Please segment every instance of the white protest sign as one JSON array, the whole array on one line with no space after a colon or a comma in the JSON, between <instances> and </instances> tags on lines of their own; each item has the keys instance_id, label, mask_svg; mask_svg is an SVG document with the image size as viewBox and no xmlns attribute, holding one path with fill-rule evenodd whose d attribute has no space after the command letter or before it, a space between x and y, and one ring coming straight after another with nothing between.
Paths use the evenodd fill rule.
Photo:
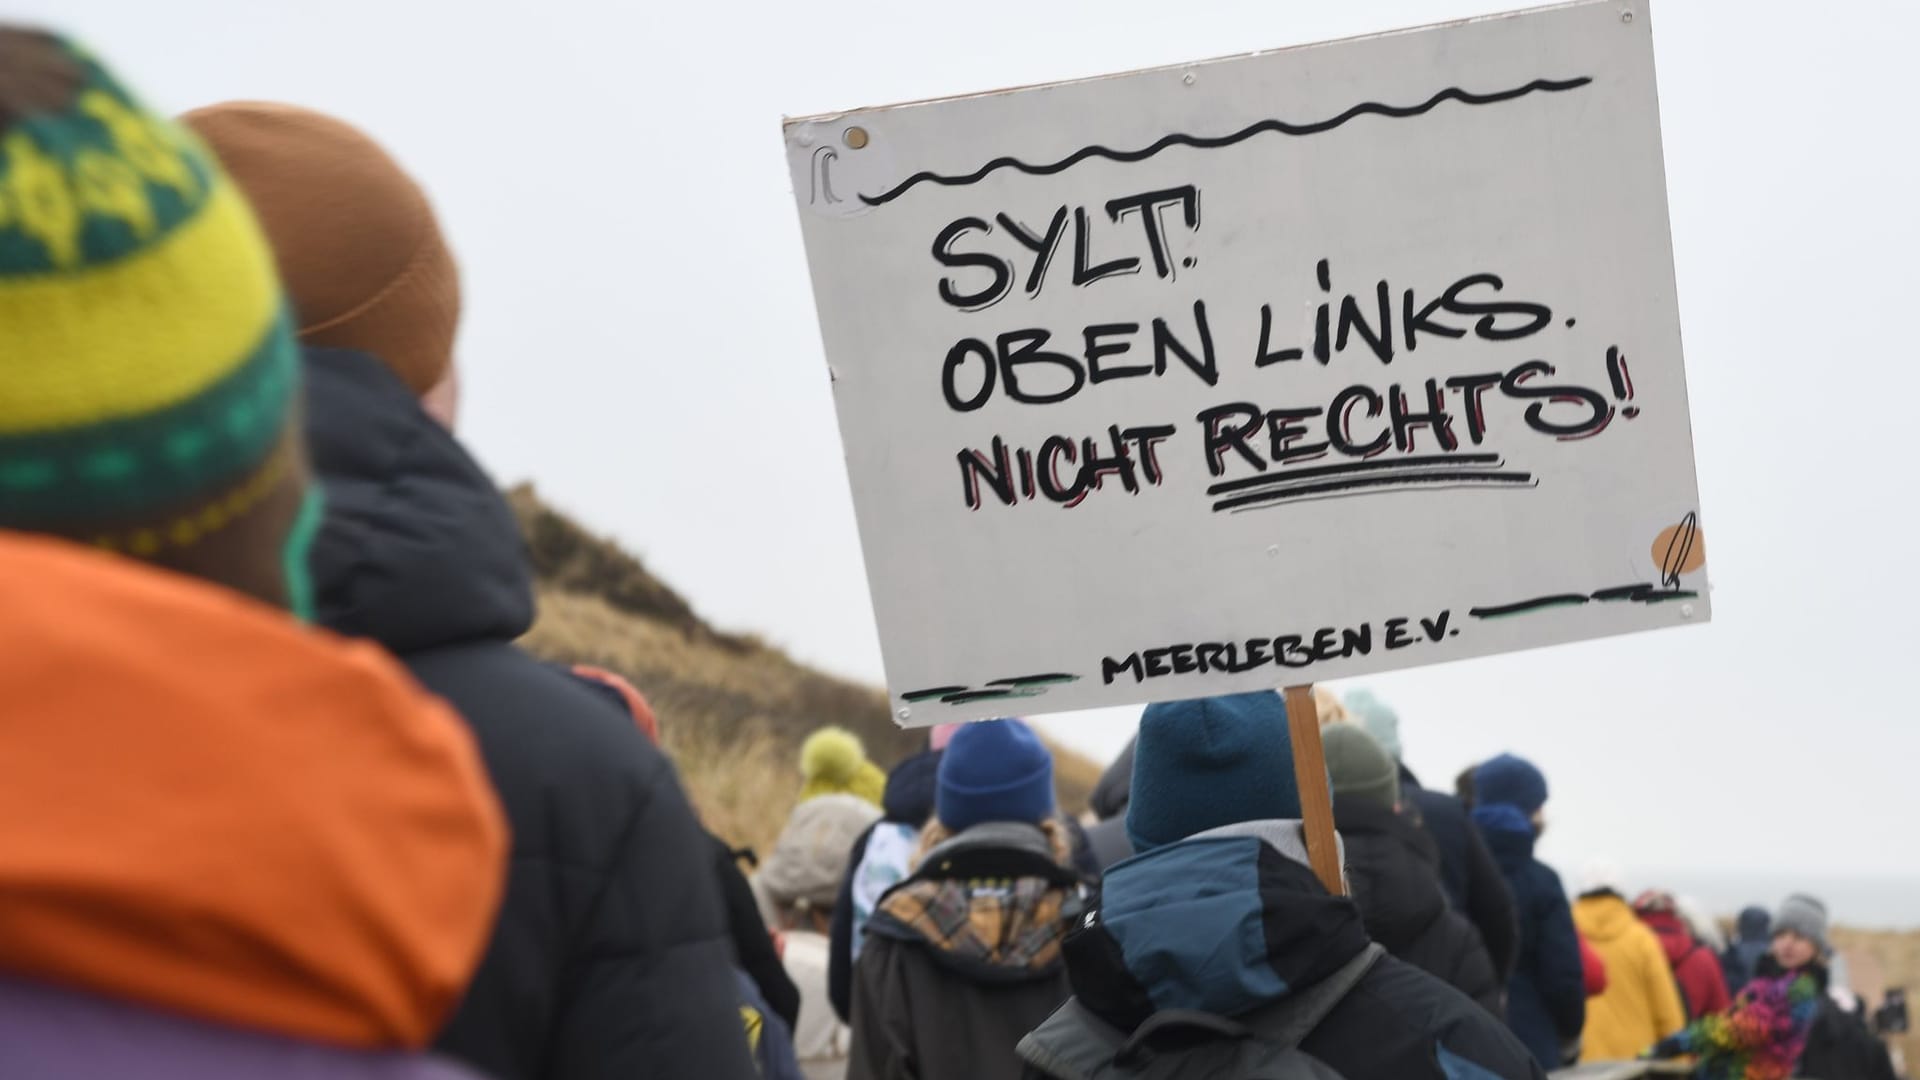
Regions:
<instances>
[{"instance_id":1,"label":"white protest sign","mask_svg":"<svg viewBox=\"0 0 1920 1080\"><path fill-rule=\"evenodd\" d=\"M786 141L896 717L909 724L1181 698L1337 678L1708 619L1709 610L1670 242L1648 11L1644 0L1608 0L1098 79L788 121Z\"/></svg>"}]
</instances>

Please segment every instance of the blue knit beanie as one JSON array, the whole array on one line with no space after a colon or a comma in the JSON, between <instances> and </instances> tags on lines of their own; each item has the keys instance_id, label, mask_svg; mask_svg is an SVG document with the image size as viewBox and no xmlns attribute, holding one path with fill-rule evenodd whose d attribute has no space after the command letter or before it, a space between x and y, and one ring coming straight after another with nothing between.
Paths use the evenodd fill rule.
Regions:
<instances>
[{"instance_id":1,"label":"blue knit beanie","mask_svg":"<svg viewBox=\"0 0 1920 1080\"><path fill-rule=\"evenodd\" d=\"M1252 821L1300 818L1301 810L1285 707L1280 697L1269 691L1149 705L1142 715L1126 821L1127 833L1136 851L1144 852L1218 827Z\"/></svg>"},{"instance_id":2,"label":"blue knit beanie","mask_svg":"<svg viewBox=\"0 0 1920 1080\"><path fill-rule=\"evenodd\" d=\"M1513 805L1530 814L1540 810L1548 798L1547 782L1541 771L1525 759L1509 754L1503 754L1480 765L1474 773L1474 799L1477 804L1502 803Z\"/></svg>"},{"instance_id":3,"label":"blue knit beanie","mask_svg":"<svg viewBox=\"0 0 1920 1080\"><path fill-rule=\"evenodd\" d=\"M939 822L955 833L985 822L1041 822L1051 815L1055 805L1052 755L1024 723L1014 719L999 719L965 725L953 735L939 761L936 803Z\"/></svg>"}]
</instances>

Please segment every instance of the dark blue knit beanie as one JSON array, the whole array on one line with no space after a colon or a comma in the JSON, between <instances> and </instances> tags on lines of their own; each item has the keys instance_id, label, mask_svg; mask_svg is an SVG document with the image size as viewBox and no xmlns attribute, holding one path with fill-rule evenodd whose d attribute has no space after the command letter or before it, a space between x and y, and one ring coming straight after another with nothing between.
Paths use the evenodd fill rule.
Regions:
<instances>
[{"instance_id":1,"label":"dark blue knit beanie","mask_svg":"<svg viewBox=\"0 0 1920 1080\"><path fill-rule=\"evenodd\" d=\"M953 833L987 822L1039 823L1052 815L1055 803L1052 755L1028 727L1020 720L1000 719L967 724L955 732L938 762L937 817Z\"/></svg>"},{"instance_id":2,"label":"dark blue knit beanie","mask_svg":"<svg viewBox=\"0 0 1920 1080\"><path fill-rule=\"evenodd\" d=\"M1538 811L1548 799L1548 787L1544 776L1537 767L1526 760L1511 754L1503 754L1480 765L1474 773L1474 801L1478 804L1504 803L1516 806L1529 815Z\"/></svg>"},{"instance_id":3,"label":"dark blue knit beanie","mask_svg":"<svg viewBox=\"0 0 1920 1080\"><path fill-rule=\"evenodd\" d=\"M1144 852L1217 827L1251 821L1300 818L1301 810L1285 707L1279 695L1268 691L1150 705L1144 712L1138 737L1126 829L1136 851Z\"/></svg>"}]
</instances>

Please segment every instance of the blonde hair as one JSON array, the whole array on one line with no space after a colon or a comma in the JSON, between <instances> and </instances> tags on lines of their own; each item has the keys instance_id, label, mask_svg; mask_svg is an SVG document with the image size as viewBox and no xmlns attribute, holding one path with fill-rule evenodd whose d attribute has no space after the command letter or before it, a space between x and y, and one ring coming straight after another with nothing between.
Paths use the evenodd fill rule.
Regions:
<instances>
[{"instance_id":1,"label":"blonde hair","mask_svg":"<svg viewBox=\"0 0 1920 1080\"><path fill-rule=\"evenodd\" d=\"M1332 691L1321 685L1315 685L1312 690L1320 727L1336 724L1354 723L1355 719L1338 696Z\"/></svg>"},{"instance_id":2,"label":"blonde hair","mask_svg":"<svg viewBox=\"0 0 1920 1080\"><path fill-rule=\"evenodd\" d=\"M1046 835L1050 851L1056 863L1065 866L1071 866L1073 862L1071 835L1065 823L1057 817L1050 817L1034 824ZM918 869L928 853L941 844L953 838L955 834L936 818L924 827L910 862L910 872Z\"/></svg>"}]
</instances>

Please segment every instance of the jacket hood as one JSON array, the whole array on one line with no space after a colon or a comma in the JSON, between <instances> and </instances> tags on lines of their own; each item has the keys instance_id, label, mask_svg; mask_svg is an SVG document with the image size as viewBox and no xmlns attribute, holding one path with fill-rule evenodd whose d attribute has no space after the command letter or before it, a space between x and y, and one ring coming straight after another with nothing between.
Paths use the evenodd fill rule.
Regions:
<instances>
[{"instance_id":1,"label":"jacket hood","mask_svg":"<svg viewBox=\"0 0 1920 1080\"><path fill-rule=\"evenodd\" d=\"M1538 836L1528 816L1516 806L1500 803L1476 805L1469 815L1479 828L1490 851L1501 866L1509 870L1532 861Z\"/></svg>"},{"instance_id":2,"label":"jacket hood","mask_svg":"<svg viewBox=\"0 0 1920 1080\"><path fill-rule=\"evenodd\" d=\"M1344 795L1334 798L1337 829L1346 848L1346 870L1369 937L1396 955L1403 953L1449 910L1435 868L1421 857L1415 841L1403 831L1410 827L1389 809L1362 798Z\"/></svg>"},{"instance_id":3,"label":"jacket hood","mask_svg":"<svg viewBox=\"0 0 1920 1080\"><path fill-rule=\"evenodd\" d=\"M534 606L530 569L515 518L497 488L455 438L424 412L410 390L376 358L355 351L306 348L306 424L314 466L325 488L327 514L311 554L319 622L340 633L375 639L397 654L472 641L513 641L532 625Z\"/></svg>"},{"instance_id":4,"label":"jacket hood","mask_svg":"<svg viewBox=\"0 0 1920 1080\"><path fill-rule=\"evenodd\" d=\"M943 752L929 749L913 755L903 760L888 774L882 800L885 820L918 828L923 826L934 816L937 773Z\"/></svg>"},{"instance_id":5,"label":"jacket hood","mask_svg":"<svg viewBox=\"0 0 1920 1080\"><path fill-rule=\"evenodd\" d=\"M0 695L0 819L14 824L0 832L0 971L244 1028L356 1048L418 1047L436 1032L477 966L502 891L506 838L501 814L467 730L451 710L418 688L380 649L317 632L226 590L65 544L0 534L0 574L9 584L0 619Z\"/></svg>"},{"instance_id":6,"label":"jacket hood","mask_svg":"<svg viewBox=\"0 0 1920 1080\"><path fill-rule=\"evenodd\" d=\"M1681 917L1677 913L1662 911L1651 911L1640 913L1640 920L1651 929L1660 943L1670 966L1678 965L1700 946Z\"/></svg>"},{"instance_id":7,"label":"jacket hood","mask_svg":"<svg viewBox=\"0 0 1920 1080\"><path fill-rule=\"evenodd\" d=\"M1576 923L1583 935L1595 943L1609 943L1618 941L1643 925L1626 900L1615 894L1601 893L1581 897L1574 904Z\"/></svg>"},{"instance_id":8,"label":"jacket hood","mask_svg":"<svg viewBox=\"0 0 1920 1080\"><path fill-rule=\"evenodd\" d=\"M1159 1010L1195 1010L1232 1018L1312 985L1343 966L1371 944L1354 902L1328 894L1307 866L1299 821L1271 821L1229 826L1125 860L1107 871L1095 909L1070 936L1067 948L1071 983L1080 1003L1113 1025L1130 1032Z\"/></svg>"},{"instance_id":9,"label":"jacket hood","mask_svg":"<svg viewBox=\"0 0 1920 1080\"><path fill-rule=\"evenodd\" d=\"M1741 943L1764 943L1770 941L1771 915L1767 908L1756 906L1750 906L1740 911L1737 922L1736 940Z\"/></svg>"},{"instance_id":10,"label":"jacket hood","mask_svg":"<svg viewBox=\"0 0 1920 1080\"><path fill-rule=\"evenodd\" d=\"M1027 824L992 822L970 828L927 852L915 872L885 893L867 927L867 932L922 946L940 967L975 983L1013 983L1053 977L1062 965L1061 941L1067 921L1079 912L1082 889L1077 872L1061 865L1043 830Z\"/></svg>"}]
</instances>

